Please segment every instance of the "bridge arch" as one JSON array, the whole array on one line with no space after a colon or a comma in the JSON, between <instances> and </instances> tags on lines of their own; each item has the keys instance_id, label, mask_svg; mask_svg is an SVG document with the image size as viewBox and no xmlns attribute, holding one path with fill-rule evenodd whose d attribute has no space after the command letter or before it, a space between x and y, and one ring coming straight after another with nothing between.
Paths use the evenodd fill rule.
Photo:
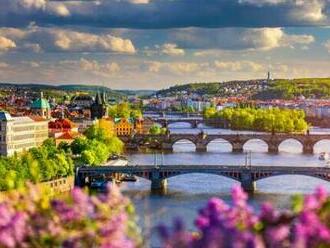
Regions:
<instances>
[{"instance_id":1,"label":"bridge arch","mask_svg":"<svg viewBox=\"0 0 330 248\"><path fill-rule=\"evenodd\" d=\"M244 142L243 143L243 151L247 151L264 152L268 152L269 150L269 145L267 141L260 138L251 138L253 139L249 139Z\"/></svg>"},{"instance_id":2,"label":"bridge arch","mask_svg":"<svg viewBox=\"0 0 330 248\"><path fill-rule=\"evenodd\" d=\"M231 179L237 182L240 182L241 177L241 173L237 172L225 172L221 173L211 172L193 172L187 171L189 172L181 171L172 171L174 172L168 171L168 173L162 174L162 179L168 179L179 176L183 175L192 174L209 174L224 177Z\"/></svg>"},{"instance_id":3,"label":"bridge arch","mask_svg":"<svg viewBox=\"0 0 330 248\"><path fill-rule=\"evenodd\" d=\"M178 152L187 151L196 151L196 145L195 140L188 138L179 138L172 141L172 150L175 151L180 151Z\"/></svg>"},{"instance_id":4,"label":"bridge arch","mask_svg":"<svg viewBox=\"0 0 330 248\"><path fill-rule=\"evenodd\" d=\"M314 153L328 152L329 154L330 150L330 138L328 139L323 139L316 141L313 145L313 149Z\"/></svg>"},{"instance_id":5,"label":"bridge arch","mask_svg":"<svg viewBox=\"0 0 330 248\"><path fill-rule=\"evenodd\" d=\"M255 175L253 176L253 180L258 181L260 181L264 179L275 177L286 176L300 176L304 177L315 178L330 182L330 175L328 174L320 174L316 173L312 175L308 174L300 173L293 173L295 174L287 173L258 173L261 175Z\"/></svg>"},{"instance_id":6,"label":"bridge arch","mask_svg":"<svg viewBox=\"0 0 330 248\"><path fill-rule=\"evenodd\" d=\"M295 138L291 137L293 138L288 138L283 140L279 142L278 149L280 152L297 153L303 153L304 149L304 142L296 138Z\"/></svg>"},{"instance_id":7,"label":"bridge arch","mask_svg":"<svg viewBox=\"0 0 330 248\"><path fill-rule=\"evenodd\" d=\"M233 150L233 146L231 142L225 139L221 138L214 138L216 139L209 140L206 145L207 151L213 151L228 152L232 152Z\"/></svg>"},{"instance_id":8,"label":"bridge arch","mask_svg":"<svg viewBox=\"0 0 330 248\"><path fill-rule=\"evenodd\" d=\"M185 128L191 128L193 127L193 123L189 121L182 120L178 120L176 121L168 121L167 123L167 127L169 128L173 128L173 126L178 125L176 126L180 126L175 128L180 128L184 129Z\"/></svg>"}]
</instances>

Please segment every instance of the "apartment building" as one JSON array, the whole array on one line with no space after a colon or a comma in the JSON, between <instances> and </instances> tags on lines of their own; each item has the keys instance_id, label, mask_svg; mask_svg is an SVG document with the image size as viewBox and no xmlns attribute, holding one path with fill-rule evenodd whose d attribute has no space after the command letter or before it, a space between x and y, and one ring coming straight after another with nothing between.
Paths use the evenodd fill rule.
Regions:
<instances>
[{"instance_id":1,"label":"apartment building","mask_svg":"<svg viewBox=\"0 0 330 248\"><path fill-rule=\"evenodd\" d=\"M6 156L10 156L17 152L21 152L29 149L33 147L37 147L41 145L48 137L48 121L38 116L34 116L12 117L9 113L2 111L0 114L0 154Z\"/></svg>"}]
</instances>

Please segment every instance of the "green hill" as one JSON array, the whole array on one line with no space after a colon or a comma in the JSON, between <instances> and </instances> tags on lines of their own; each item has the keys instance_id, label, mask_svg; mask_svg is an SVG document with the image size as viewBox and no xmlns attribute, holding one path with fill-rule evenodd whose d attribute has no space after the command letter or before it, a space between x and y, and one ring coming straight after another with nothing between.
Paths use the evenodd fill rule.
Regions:
<instances>
[{"instance_id":1,"label":"green hill","mask_svg":"<svg viewBox=\"0 0 330 248\"><path fill-rule=\"evenodd\" d=\"M307 98L312 98L321 99L330 98L330 78L305 78L301 79L291 79L293 80L282 79L274 80L270 87L263 91L257 93L253 98L258 99L292 99L296 97L303 96Z\"/></svg>"}]
</instances>

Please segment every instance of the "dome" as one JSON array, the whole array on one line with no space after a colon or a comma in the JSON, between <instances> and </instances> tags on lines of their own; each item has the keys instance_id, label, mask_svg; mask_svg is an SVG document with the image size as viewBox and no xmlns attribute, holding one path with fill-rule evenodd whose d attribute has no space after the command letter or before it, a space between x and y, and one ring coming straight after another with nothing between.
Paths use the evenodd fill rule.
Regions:
<instances>
[{"instance_id":1,"label":"dome","mask_svg":"<svg viewBox=\"0 0 330 248\"><path fill-rule=\"evenodd\" d=\"M50 105L48 101L47 100L43 98L40 98L36 100L32 103L31 108L34 109L50 109Z\"/></svg>"}]
</instances>

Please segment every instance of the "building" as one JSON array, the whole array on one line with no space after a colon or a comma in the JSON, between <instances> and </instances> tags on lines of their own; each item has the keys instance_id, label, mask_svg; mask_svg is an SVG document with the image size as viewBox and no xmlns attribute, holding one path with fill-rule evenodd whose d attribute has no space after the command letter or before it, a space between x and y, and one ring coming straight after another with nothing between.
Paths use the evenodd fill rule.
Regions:
<instances>
[{"instance_id":1,"label":"building","mask_svg":"<svg viewBox=\"0 0 330 248\"><path fill-rule=\"evenodd\" d=\"M35 115L41 116L42 118L49 119L51 118L51 108L49 103L44 97L43 99L43 94L41 91L40 97L32 103L31 108L31 112Z\"/></svg>"},{"instance_id":2,"label":"building","mask_svg":"<svg viewBox=\"0 0 330 248\"><path fill-rule=\"evenodd\" d=\"M69 132L72 133L78 133L78 126L74 123L68 119L64 118L60 118L55 120L50 121L48 125L49 129L49 136L52 137L56 138L64 134Z\"/></svg>"},{"instance_id":3,"label":"building","mask_svg":"<svg viewBox=\"0 0 330 248\"><path fill-rule=\"evenodd\" d=\"M5 112L0 112L0 154L6 156L10 156L17 152L21 152L27 150L31 148L40 146L48 137L48 121L39 116L34 116L12 117L9 113Z\"/></svg>"},{"instance_id":4,"label":"building","mask_svg":"<svg viewBox=\"0 0 330 248\"><path fill-rule=\"evenodd\" d=\"M115 121L116 134L119 136L128 136L132 134L134 130L134 123L130 120L132 119L124 118L115 118L114 123Z\"/></svg>"},{"instance_id":5,"label":"building","mask_svg":"<svg viewBox=\"0 0 330 248\"><path fill-rule=\"evenodd\" d=\"M91 96L87 95L83 94L85 95L78 95L74 96L71 100L71 103L75 106L82 108L91 108L89 107L93 104L94 100Z\"/></svg>"},{"instance_id":6,"label":"building","mask_svg":"<svg viewBox=\"0 0 330 248\"><path fill-rule=\"evenodd\" d=\"M107 99L105 92L101 93L103 94L97 93L95 99L95 100L91 106L90 109L91 114L91 118L92 120L96 119L100 119L108 116Z\"/></svg>"},{"instance_id":7,"label":"building","mask_svg":"<svg viewBox=\"0 0 330 248\"><path fill-rule=\"evenodd\" d=\"M87 130L85 129L87 129L93 125L97 125L99 122L100 121L96 119L94 120L90 120L83 119L79 120L75 120L74 122L76 126L77 124L78 129L78 132L83 133Z\"/></svg>"},{"instance_id":8,"label":"building","mask_svg":"<svg viewBox=\"0 0 330 248\"><path fill-rule=\"evenodd\" d=\"M142 129L142 133L145 134L149 134L149 131L151 127L155 125L155 122L150 118L147 117L143 119L142 126L143 124Z\"/></svg>"},{"instance_id":9,"label":"building","mask_svg":"<svg viewBox=\"0 0 330 248\"><path fill-rule=\"evenodd\" d=\"M55 138L55 142L57 146L58 145L63 142L69 144L70 144L77 138L81 136L81 134L77 132L68 131L66 132L65 132Z\"/></svg>"}]
</instances>

